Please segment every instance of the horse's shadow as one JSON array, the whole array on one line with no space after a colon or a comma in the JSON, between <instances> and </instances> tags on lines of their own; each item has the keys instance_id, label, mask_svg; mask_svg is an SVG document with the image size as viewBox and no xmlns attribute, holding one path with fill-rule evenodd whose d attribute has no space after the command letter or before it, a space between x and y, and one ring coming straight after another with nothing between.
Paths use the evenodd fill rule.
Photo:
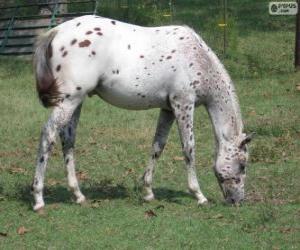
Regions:
<instances>
[{"instance_id":1,"label":"horse's shadow","mask_svg":"<svg viewBox=\"0 0 300 250\"><path fill-rule=\"evenodd\" d=\"M95 201L123 199L131 199L135 204L137 203L141 204L144 202L142 198L142 192L140 187L135 187L131 188L123 186L122 184L112 185L110 183L102 182L97 184L89 185L83 185L81 188L82 193L85 195L88 200L92 202ZM44 195L45 203L49 205L57 203L74 203L72 192L64 185L53 185L55 186L45 187L44 191ZM154 191L156 200L171 203L175 203L180 205L183 203L182 198L191 197L192 199L192 195L186 192L182 191L174 190L166 188L157 188L152 191ZM31 210L33 203L33 197L31 191L31 187L28 185L24 186L20 186L18 191L20 200L29 206Z\"/></svg>"}]
</instances>

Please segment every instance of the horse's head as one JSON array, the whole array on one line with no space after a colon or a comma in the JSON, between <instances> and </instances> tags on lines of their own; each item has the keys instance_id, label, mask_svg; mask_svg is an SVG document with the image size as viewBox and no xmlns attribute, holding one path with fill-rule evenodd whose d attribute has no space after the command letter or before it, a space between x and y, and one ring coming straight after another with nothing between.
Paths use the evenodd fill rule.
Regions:
<instances>
[{"instance_id":1,"label":"horse's head","mask_svg":"<svg viewBox=\"0 0 300 250\"><path fill-rule=\"evenodd\" d=\"M251 140L253 134L247 135L243 134L232 141L225 141L225 143L221 145L216 161L214 168L215 174L217 178L225 199L227 203L235 204L241 202L244 198L244 186L246 174L246 167L248 158L247 145Z\"/></svg>"}]
</instances>

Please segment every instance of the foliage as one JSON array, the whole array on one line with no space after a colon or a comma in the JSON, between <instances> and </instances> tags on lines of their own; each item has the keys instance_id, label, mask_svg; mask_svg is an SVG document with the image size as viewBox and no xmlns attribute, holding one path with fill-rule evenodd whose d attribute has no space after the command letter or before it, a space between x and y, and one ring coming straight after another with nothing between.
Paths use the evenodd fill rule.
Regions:
<instances>
[{"instance_id":1,"label":"foliage","mask_svg":"<svg viewBox=\"0 0 300 250\"><path fill-rule=\"evenodd\" d=\"M170 10L167 1L151 1L129 0L124 1L101 1L98 7L98 14L102 16L106 16L120 20L146 26L153 25L157 25L165 23L170 21Z\"/></svg>"}]
</instances>

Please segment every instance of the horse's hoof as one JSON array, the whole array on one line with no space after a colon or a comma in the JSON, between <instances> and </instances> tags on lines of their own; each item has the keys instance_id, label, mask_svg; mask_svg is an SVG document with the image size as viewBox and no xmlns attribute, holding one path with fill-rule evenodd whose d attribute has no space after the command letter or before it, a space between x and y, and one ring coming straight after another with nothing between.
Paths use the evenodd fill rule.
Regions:
<instances>
[{"instance_id":1,"label":"horse's hoof","mask_svg":"<svg viewBox=\"0 0 300 250\"><path fill-rule=\"evenodd\" d=\"M86 199L85 196L81 196L77 198L76 203L81 205L85 205L83 204L86 203Z\"/></svg>"},{"instance_id":2,"label":"horse's hoof","mask_svg":"<svg viewBox=\"0 0 300 250\"><path fill-rule=\"evenodd\" d=\"M37 212L42 209L44 208L45 204L43 203L39 203L41 204L36 204L33 208L34 211Z\"/></svg>"},{"instance_id":3,"label":"horse's hoof","mask_svg":"<svg viewBox=\"0 0 300 250\"><path fill-rule=\"evenodd\" d=\"M202 199L204 200L198 200L197 204L199 205L197 206L207 206L209 203L207 199Z\"/></svg>"},{"instance_id":4,"label":"horse's hoof","mask_svg":"<svg viewBox=\"0 0 300 250\"><path fill-rule=\"evenodd\" d=\"M154 194L149 194L143 197L144 201L149 202L155 199Z\"/></svg>"}]
</instances>

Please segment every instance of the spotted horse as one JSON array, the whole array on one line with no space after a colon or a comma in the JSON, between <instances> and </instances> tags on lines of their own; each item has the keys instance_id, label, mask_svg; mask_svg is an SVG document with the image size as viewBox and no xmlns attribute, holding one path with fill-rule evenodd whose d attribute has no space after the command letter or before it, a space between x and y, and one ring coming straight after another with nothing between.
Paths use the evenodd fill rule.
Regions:
<instances>
[{"instance_id":1,"label":"spotted horse","mask_svg":"<svg viewBox=\"0 0 300 250\"><path fill-rule=\"evenodd\" d=\"M189 191L197 197L198 204L207 204L207 199L200 190L195 168L195 139L193 129L194 108L202 104L206 108L211 119L216 140L216 155L214 171L226 201L230 203L238 203L244 199L245 168L248 156L246 144L251 141L251 135L244 134L240 110L234 86L228 74L215 54L191 28L183 26L142 27L92 15L79 17L55 27L38 39L34 59L34 67L36 78L36 85L39 98L44 106L53 108L51 115L42 130L37 159L37 165L32 187L35 200L34 210L39 210L45 206L43 195L44 178L48 159L57 134L60 136L65 164L67 169L68 183L76 198L77 203L85 202L85 198L79 187L75 172L74 153L75 134L82 104L87 96L97 95L112 105L131 110L143 110L153 108L160 108L160 112L150 158L143 177L146 202L154 199L152 182L155 165L163 150L172 124L176 120L178 126L187 172Z\"/></svg>"}]
</instances>

